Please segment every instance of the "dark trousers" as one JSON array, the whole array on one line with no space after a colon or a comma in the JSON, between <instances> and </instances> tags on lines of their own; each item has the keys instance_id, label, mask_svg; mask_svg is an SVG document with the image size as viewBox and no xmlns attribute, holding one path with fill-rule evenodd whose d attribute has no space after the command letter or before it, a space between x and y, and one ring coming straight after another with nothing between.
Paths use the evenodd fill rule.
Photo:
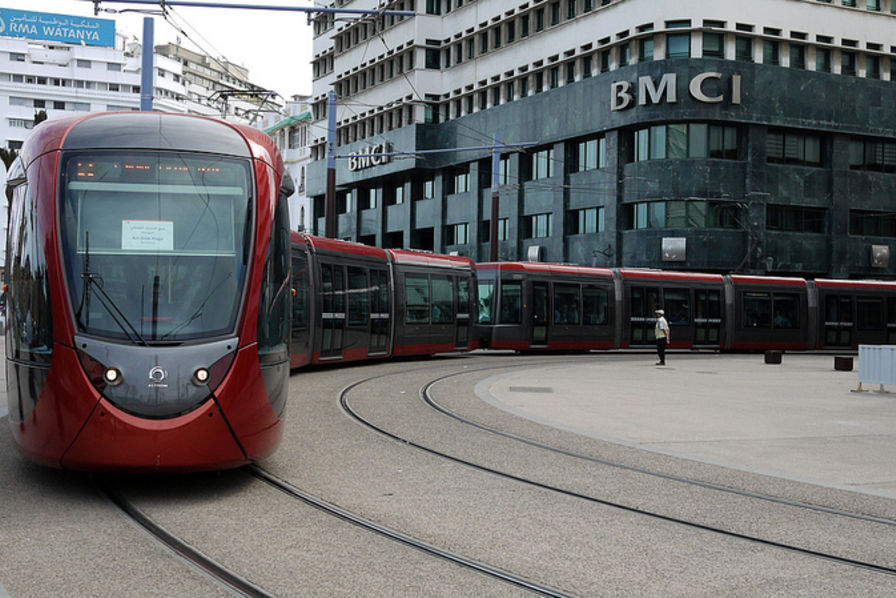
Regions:
<instances>
[{"instance_id":1,"label":"dark trousers","mask_svg":"<svg viewBox=\"0 0 896 598\"><path fill-rule=\"evenodd\" d=\"M667 340L665 336L661 337L656 340L657 346L657 353L661 364L665 364L665 352L666 348Z\"/></svg>"}]
</instances>

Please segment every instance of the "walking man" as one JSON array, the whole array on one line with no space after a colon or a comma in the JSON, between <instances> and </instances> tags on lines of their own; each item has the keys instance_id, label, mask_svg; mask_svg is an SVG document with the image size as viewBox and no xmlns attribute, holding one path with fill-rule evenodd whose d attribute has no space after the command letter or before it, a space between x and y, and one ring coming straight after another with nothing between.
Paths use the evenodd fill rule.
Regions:
<instances>
[{"instance_id":1,"label":"walking man","mask_svg":"<svg viewBox=\"0 0 896 598\"><path fill-rule=\"evenodd\" d=\"M658 366L665 365L665 350L670 338L670 330L669 325L664 316L664 310L658 308L656 311L657 318L655 328L655 333L657 348L657 353L660 360L655 364Z\"/></svg>"}]
</instances>

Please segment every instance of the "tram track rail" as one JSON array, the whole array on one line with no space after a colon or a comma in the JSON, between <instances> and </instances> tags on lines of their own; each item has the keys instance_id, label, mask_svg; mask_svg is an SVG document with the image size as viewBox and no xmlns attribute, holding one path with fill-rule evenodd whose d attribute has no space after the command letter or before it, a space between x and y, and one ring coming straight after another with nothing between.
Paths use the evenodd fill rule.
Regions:
<instances>
[{"instance_id":1,"label":"tram track rail","mask_svg":"<svg viewBox=\"0 0 896 598\"><path fill-rule=\"evenodd\" d=\"M463 556L455 552L443 549L416 539L313 496L292 485L257 465L249 465L248 470L253 476L292 497L307 503L327 513L385 537L424 552L430 555L471 569L499 580L544 596L559 598L572 598L573 595L524 578Z\"/></svg>"},{"instance_id":2,"label":"tram track rail","mask_svg":"<svg viewBox=\"0 0 896 598\"><path fill-rule=\"evenodd\" d=\"M275 598L275 595L245 578L229 568L186 543L152 519L115 488L113 483L104 477L94 476L93 482L98 492L116 506L125 516L198 572L213 580L236 596L242 596L248 598Z\"/></svg>"},{"instance_id":3,"label":"tram track rail","mask_svg":"<svg viewBox=\"0 0 896 598\"><path fill-rule=\"evenodd\" d=\"M467 370L446 375L431 381L419 389L419 396L422 401L437 411L466 425L525 444L566 456L610 467L671 481L735 495L824 513L874 523L896 527L896 520L837 509L745 490L648 469L580 453L554 446L489 426L462 416L441 405L431 397L430 389L437 384L448 379L468 374Z\"/></svg>"},{"instance_id":4,"label":"tram track rail","mask_svg":"<svg viewBox=\"0 0 896 598\"><path fill-rule=\"evenodd\" d=\"M889 576L896 576L896 567L848 557L720 527L637 507L621 502L567 489L488 466L437 449L388 430L365 418L350 405L349 396L351 391L369 382L398 374L393 372L358 380L343 389L339 397L339 405L346 414L359 424L389 439L429 454L479 471L560 495L682 526L731 538L824 560ZM570 457L583 459L596 464L617 468L673 482L689 484L709 490L730 493L737 496L844 517L887 526L896 526L896 521L782 498L673 475L568 451L490 427L455 414L427 398L430 388L439 381L453 377L492 370L506 370L506 365L470 369L445 375L431 381L419 388L418 396L428 406L445 416L488 433L502 436L515 441Z\"/></svg>"}]
</instances>

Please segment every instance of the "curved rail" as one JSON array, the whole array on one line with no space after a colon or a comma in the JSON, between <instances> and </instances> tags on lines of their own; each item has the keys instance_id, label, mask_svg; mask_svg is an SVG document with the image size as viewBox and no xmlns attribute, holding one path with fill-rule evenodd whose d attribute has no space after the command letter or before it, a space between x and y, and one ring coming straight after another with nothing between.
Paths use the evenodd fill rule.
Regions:
<instances>
[{"instance_id":1,"label":"curved rail","mask_svg":"<svg viewBox=\"0 0 896 598\"><path fill-rule=\"evenodd\" d=\"M565 496L579 499L636 514L688 527L750 542L780 549L884 574L896 576L896 567L892 567L849 558L737 532L668 515L561 488L482 465L426 446L393 433L367 420L355 411L349 404L347 395L350 390L372 380L385 377L388 375L379 375L355 382L344 389L340 395L340 404L345 413L362 425L384 436L411 447L471 468Z\"/></svg>"},{"instance_id":2,"label":"curved rail","mask_svg":"<svg viewBox=\"0 0 896 598\"><path fill-rule=\"evenodd\" d=\"M237 595L249 598L274 598L275 596L182 541L154 521L120 494L108 481L94 477L93 482L98 491L115 505L131 520L195 568Z\"/></svg>"},{"instance_id":3,"label":"curved rail","mask_svg":"<svg viewBox=\"0 0 896 598\"><path fill-rule=\"evenodd\" d=\"M303 501L327 513L384 536L432 555L472 569L503 581L543 595L558 598L570 598L571 595L470 559L453 552L444 550L383 526L332 504L312 496L256 465L251 465L247 468L256 477L292 497Z\"/></svg>"},{"instance_id":4,"label":"curved rail","mask_svg":"<svg viewBox=\"0 0 896 598\"><path fill-rule=\"evenodd\" d=\"M466 418L438 404L429 393L430 388L440 382L450 378L470 373L470 370L449 374L433 380L422 387L419 392L420 399L437 411L466 425L497 435L542 449L586 461L667 480L774 503L821 512L838 516L886 525L896 526L896 520L860 514L789 499L782 498L674 475L625 464L552 446L538 441L494 428Z\"/></svg>"}]
</instances>

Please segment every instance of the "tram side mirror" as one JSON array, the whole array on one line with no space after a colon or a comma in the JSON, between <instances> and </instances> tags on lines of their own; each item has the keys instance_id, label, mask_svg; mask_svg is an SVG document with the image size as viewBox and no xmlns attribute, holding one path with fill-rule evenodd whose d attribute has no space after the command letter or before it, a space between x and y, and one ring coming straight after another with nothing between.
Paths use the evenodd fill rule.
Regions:
<instances>
[{"instance_id":1,"label":"tram side mirror","mask_svg":"<svg viewBox=\"0 0 896 598\"><path fill-rule=\"evenodd\" d=\"M288 172L284 172L281 182L279 193L282 196L287 198L291 196L295 191L295 184L292 178Z\"/></svg>"}]
</instances>

